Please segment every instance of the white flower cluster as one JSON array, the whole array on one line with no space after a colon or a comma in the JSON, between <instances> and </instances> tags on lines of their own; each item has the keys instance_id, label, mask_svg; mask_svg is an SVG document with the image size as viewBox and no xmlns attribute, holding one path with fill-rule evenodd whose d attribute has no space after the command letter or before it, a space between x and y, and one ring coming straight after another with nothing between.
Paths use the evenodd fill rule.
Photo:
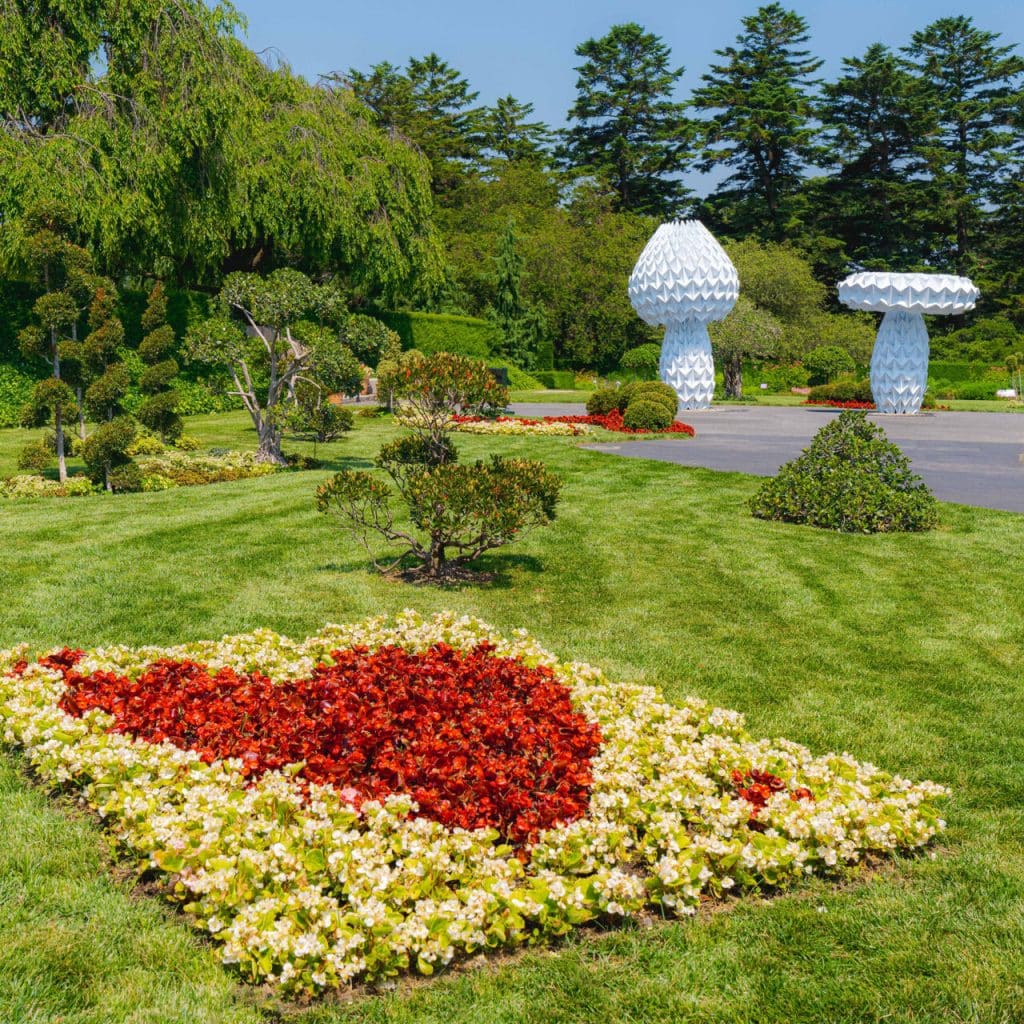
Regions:
<instances>
[{"instance_id":1,"label":"white flower cluster","mask_svg":"<svg viewBox=\"0 0 1024 1024\"><path fill-rule=\"evenodd\" d=\"M352 625L333 625L299 643L268 631L169 648L109 648L90 651L77 671L107 670L135 677L156 657L187 658L244 672L257 668L275 680L305 676L334 650L395 644L417 652L440 642L465 650L487 641L501 655L548 667L570 688L576 708L601 726L603 745L593 764L594 781L588 816L543 832L525 864L495 831L451 829L411 814L415 805L403 795L353 808L331 787L300 787L296 766L247 784L235 759L205 765L196 753L107 731L112 719L97 710L75 719L58 708L64 685L60 673L33 662L22 672L12 671L26 649L0 652L0 742L23 751L41 777L54 785L75 784L142 869L162 876L171 897L220 944L222 958L249 980L274 982L285 992L314 992L360 980L380 980L412 968L428 975L458 957L560 935L585 922L633 915L649 904L675 914L692 913L703 896L783 886L807 874L855 864L867 855L923 846L944 827L934 803L948 791L932 783L911 783L844 755L817 757L793 742L750 739L739 714L692 700L675 707L651 687L611 683L591 666L560 662L520 631L507 638L477 620L445 613L427 620L408 612ZM753 805L738 795L732 772L770 772L786 783L751 820ZM814 798L793 799L796 787L806 787Z\"/></svg>"}]
</instances>

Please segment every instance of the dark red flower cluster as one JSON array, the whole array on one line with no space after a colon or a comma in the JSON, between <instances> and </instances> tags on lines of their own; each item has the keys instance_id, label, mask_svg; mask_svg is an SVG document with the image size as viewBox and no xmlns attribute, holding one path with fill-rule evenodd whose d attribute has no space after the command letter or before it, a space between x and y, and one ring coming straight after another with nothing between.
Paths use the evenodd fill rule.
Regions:
<instances>
[{"instance_id":1,"label":"dark red flower cluster","mask_svg":"<svg viewBox=\"0 0 1024 1024\"><path fill-rule=\"evenodd\" d=\"M819 399L817 400L808 399L802 404L816 406L825 406L844 409L873 410L877 407L871 402L852 400Z\"/></svg>"},{"instance_id":2,"label":"dark red flower cluster","mask_svg":"<svg viewBox=\"0 0 1024 1024\"><path fill-rule=\"evenodd\" d=\"M410 794L419 804L419 813L451 827L494 827L515 844L530 843L547 827L577 819L588 810L591 762L601 743L600 729L571 707L569 690L545 667L530 668L516 659L496 657L488 644L464 653L440 643L421 654L390 646L371 652L361 647L332 653L335 665L318 665L310 678L274 683L258 673L240 674L226 668L215 672L193 661L154 661L135 681L113 673L77 674L70 656L54 663L64 671L67 688L61 708L76 716L98 707L116 718L112 730L197 751L206 762L229 757L240 757L249 776L302 761L301 776L310 782L335 786L356 804L398 792Z\"/></svg>"},{"instance_id":3,"label":"dark red flower cluster","mask_svg":"<svg viewBox=\"0 0 1024 1024\"><path fill-rule=\"evenodd\" d=\"M734 769L730 775L736 792L739 797L751 804L752 808L748 824L751 828L762 829L764 825L757 819L758 812L764 808L773 794L787 789L784 780L773 774L754 769L744 772ZM788 793L793 800L814 800L812 792L807 787L796 787Z\"/></svg>"}]
</instances>

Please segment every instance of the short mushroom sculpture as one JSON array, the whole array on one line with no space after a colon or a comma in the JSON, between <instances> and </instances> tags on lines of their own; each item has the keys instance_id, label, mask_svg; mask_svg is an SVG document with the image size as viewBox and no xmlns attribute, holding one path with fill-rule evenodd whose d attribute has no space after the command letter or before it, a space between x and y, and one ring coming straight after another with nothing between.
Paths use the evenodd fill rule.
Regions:
<instances>
[{"instance_id":1,"label":"short mushroom sculpture","mask_svg":"<svg viewBox=\"0 0 1024 1024\"><path fill-rule=\"evenodd\" d=\"M877 410L882 413L899 414L916 414L920 409L927 385L929 350L929 338L922 314L939 315L955 315L973 309L980 292L969 278L940 274L860 272L851 275L838 284L839 301L850 308L884 313L873 351L870 370L871 388Z\"/></svg>"},{"instance_id":2,"label":"short mushroom sculpture","mask_svg":"<svg viewBox=\"0 0 1024 1024\"><path fill-rule=\"evenodd\" d=\"M725 317L735 305L739 291L738 274L723 248L698 220L685 220L661 224L643 250L629 279L630 301L638 314L647 324L666 324L659 366L661 378L675 390L683 409L704 409L710 406L715 384L713 358L707 324Z\"/></svg>"}]
</instances>

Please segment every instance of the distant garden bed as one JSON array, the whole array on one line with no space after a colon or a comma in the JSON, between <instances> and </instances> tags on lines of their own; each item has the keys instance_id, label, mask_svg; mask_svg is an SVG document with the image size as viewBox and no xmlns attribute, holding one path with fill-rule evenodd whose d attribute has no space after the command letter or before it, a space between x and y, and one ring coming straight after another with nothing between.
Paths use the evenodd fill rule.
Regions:
<instances>
[{"instance_id":1,"label":"distant garden bed","mask_svg":"<svg viewBox=\"0 0 1024 1024\"><path fill-rule=\"evenodd\" d=\"M454 430L465 433L540 436L577 436L590 433L596 427L618 433L635 434L672 434L692 437L696 434L693 427L680 421L673 421L668 426L657 429L633 428L625 425L622 415L617 409L602 415L582 415L548 416L537 418L502 416L491 418L479 416L455 416L452 420Z\"/></svg>"}]
</instances>

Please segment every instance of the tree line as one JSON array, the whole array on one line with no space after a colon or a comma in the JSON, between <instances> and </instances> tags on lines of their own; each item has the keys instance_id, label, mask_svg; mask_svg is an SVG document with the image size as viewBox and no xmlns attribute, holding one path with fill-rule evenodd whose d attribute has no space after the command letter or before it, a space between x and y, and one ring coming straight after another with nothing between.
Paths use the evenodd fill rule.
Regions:
<instances>
[{"instance_id":1,"label":"tree line","mask_svg":"<svg viewBox=\"0 0 1024 1024\"><path fill-rule=\"evenodd\" d=\"M625 351L656 339L629 307L624 279L659 219L697 215L728 244L752 304L721 330L739 349L786 359L823 344L837 344L861 359L872 323L829 308L832 285L849 269L934 270L971 274L984 293L976 321L955 323L966 349L1017 347L1024 320L1024 61L1013 46L965 16L940 18L899 45L874 44L824 81L804 17L774 2L743 18L734 43L717 51L690 97L677 96L681 75L667 42L636 23L622 24L576 47L577 92L561 131L538 119L532 103L510 94L484 106L463 73L436 54L338 72L314 84L253 54L237 38L245 23L230 5L188 0L70 0L45 15L29 0L12 0L0 10L0 273L23 278L31 218L58 205L69 242L87 249L98 270L119 282L163 280L213 291L233 271L293 268L332 284L355 311L407 309L489 316L501 330L507 356L524 365L538 364L552 348L560 366L615 367ZM691 192L689 172L719 170L717 186L705 197Z\"/></svg>"}]
</instances>

